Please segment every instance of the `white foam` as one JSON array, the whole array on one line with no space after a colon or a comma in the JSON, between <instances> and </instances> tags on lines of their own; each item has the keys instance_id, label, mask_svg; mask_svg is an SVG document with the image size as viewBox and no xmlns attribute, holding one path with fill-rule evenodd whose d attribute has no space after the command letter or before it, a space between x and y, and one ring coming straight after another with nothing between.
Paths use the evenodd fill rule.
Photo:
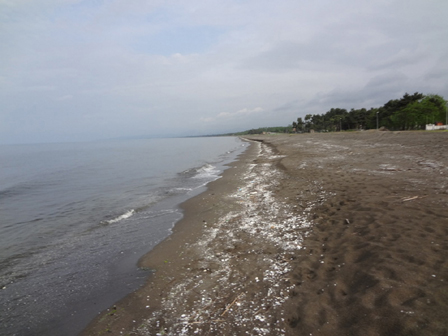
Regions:
<instances>
[{"instance_id":1,"label":"white foam","mask_svg":"<svg viewBox=\"0 0 448 336\"><path fill-rule=\"evenodd\" d=\"M194 178L199 178L201 179L206 178L208 179L217 177L220 171L214 166L209 164L205 164L205 165L198 169L197 170L197 175L194 176Z\"/></svg>"},{"instance_id":2,"label":"white foam","mask_svg":"<svg viewBox=\"0 0 448 336\"><path fill-rule=\"evenodd\" d=\"M107 221L110 224L115 223L120 221L131 217L135 212L135 211L133 208L125 213L111 220Z\"/></svg>"},{"instance_id":3,"label":"white foam","mask_svg":"<svg viewBox=\"0 0 448 336\"><path fill-rule=\"evenodd\" d=\"M181 187L177 187L172 189L169 191L176 193L180 192L187 191L187 192L193 190L192 188Z\"/></svg>"}]
</instances>

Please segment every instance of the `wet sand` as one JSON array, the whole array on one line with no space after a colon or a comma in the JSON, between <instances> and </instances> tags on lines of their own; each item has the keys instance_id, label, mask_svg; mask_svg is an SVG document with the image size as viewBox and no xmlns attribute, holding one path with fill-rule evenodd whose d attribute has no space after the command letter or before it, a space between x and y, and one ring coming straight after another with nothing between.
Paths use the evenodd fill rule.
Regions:
<instances>
[{"instance_id":1,"label":"wet sand","mask_svg":"<svg viewBox=\"0 0 448 336\"><path fill-rule=\"evenodd\" d=\"M153 269L154 273L144 287L101 314L82 335L308 335L448 335L448 190L448 132L372 132L254 136L249 138L255 141L246 153L225 172L222 178L210 184L206 192L186 202L184 219L176 225L173 235L142 259L141 266Z\"/></svg>"}]
</instances>

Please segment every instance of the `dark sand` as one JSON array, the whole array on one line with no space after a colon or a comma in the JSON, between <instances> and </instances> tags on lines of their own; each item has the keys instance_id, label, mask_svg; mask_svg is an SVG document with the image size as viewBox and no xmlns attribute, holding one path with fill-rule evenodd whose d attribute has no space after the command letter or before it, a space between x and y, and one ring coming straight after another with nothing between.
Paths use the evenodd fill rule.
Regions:
<instances>
[{"instance_id":1,"label":"dark sand","mask_svg":"<svg viewBox=\"0 0 448 336\"><path fill-rule=\"evenodd\" d=\"M448 335L448 158L448 132L379 132L374 131L332 134L275 135L250 137L258 141L225 173L223 178L210 184L208 191L184 203L185 217L176 227L173 235L142 259L140 265L156 270L145 287L130 295L93 321L82 335L406 335Z\"/></svg>"}]
</instances>

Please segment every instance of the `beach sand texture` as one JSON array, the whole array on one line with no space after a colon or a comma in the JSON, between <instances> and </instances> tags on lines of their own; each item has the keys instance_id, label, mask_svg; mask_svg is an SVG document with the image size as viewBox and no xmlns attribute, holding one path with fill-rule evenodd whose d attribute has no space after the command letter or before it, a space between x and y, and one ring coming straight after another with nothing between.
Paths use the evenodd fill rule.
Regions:
<instances>
[{"instance_id":1,"label":"beach sand texture","mask_svg":"<svg viewBox=\"0 0 448 336\"><path fill-rule=\"evenodd\" d=\"M406 335L448 335L448 136L448 132L387 132L368 131L347 133L250 136L253 145L225 172L222 178L210 184L208 191L184 203L185 217L176 226L172 235L141 260L141 266L153 269L154 273L143 288L130 295L102 314L86 329L83 335Z\"/></svg>"}]
</instances>

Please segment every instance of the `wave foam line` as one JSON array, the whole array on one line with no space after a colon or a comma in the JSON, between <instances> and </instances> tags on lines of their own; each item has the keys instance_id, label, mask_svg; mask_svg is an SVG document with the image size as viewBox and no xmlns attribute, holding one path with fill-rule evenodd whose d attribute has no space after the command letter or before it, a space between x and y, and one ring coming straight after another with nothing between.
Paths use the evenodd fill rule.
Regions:
<instances>
[{"instance_id":1,"label":"wave foam line","mask_svg":"<svg viewBox=\"0 0 448 336\"><path fill-rule=\"evenodd\" d=\"M207 178L216 177L220 172L216 167L210 164L206 164L195 171L197 172L196 176L193 177L195 178Z\"/></svg>"},{"instance_id":2,"label":"wave foam line","mask_svg":"<svg viewBox=\"0 0 448 336\"><path fill-rule=\"evenodd\" d=\"M111 220L107 221L107 223L111 224L128 218L132 216L135 212L135 211L133 208L125 213Z\"/></svg>"}]
</instances>

